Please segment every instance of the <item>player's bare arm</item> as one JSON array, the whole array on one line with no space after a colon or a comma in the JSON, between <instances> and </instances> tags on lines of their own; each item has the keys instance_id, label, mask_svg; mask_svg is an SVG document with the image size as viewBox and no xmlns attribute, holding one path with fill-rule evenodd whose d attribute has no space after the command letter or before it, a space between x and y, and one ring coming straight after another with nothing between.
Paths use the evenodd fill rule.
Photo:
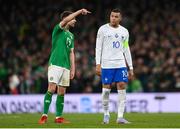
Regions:
<instances>
[{"instance_id":1,"label":"player's bare arm","mask_svg":"<svg viewBox=\"0 0 180 129\"><path fill-rule=\"evenodd\" d=\"M100 76L101 74L101 66L102 65L98 64L96 66L96 75Z\"/></svg>"},{"instance_id":2,"label":"player's bare arm","mask_svg":"<svg viewBox=\"0 0 180 129\"><path fill-rule=\"evenodd\" d=\"M81 9L71 14L65 18L60 22L62 28L64 28L68 23L69 22L74 19L79 15L82 14L82 15L86 15L90 13L92 13L86 9Z\"/></svg>"},{"instance_id":3,"label":"player's bare arm","mask_svg":"<svg viewBox=\"0 0 180 129\"><path fill-rule=\"evenodd\" d=\"M75 75L75 58L74 49L71 49L70 58L71 65L70 74L70 79L73 79Z\"/></svg>"},{"instance_id":4,"label":"player's bare arm","mask_svg":"<svg viewBox=\"0 0 180 129\"><path fill-rule=\"evenodd\" d=\"M129 80L133 80L134 78L134 74L133 70L132 61L131 55L129 47L127 48L126 49L124 56L125 54L125 58L129 68L128 74L128 78Z\"/></svg>"},{"instance_id":5,"label":"player's bare arm","mask_svg":"<svg viewBox=\"0 0 180 129\"><path fill-rule=\"evenodd\" d=\"M132 68L131 70L129 70L128 74L128 78L129 80L133 80L134 78L134 73Z\"/></svg>"}]
</instances>

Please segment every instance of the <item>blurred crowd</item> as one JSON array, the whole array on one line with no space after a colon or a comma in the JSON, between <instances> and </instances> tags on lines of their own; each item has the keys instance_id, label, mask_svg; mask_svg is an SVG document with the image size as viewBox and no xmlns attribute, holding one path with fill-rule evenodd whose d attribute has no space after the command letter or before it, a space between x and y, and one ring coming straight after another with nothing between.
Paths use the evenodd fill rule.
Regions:
<instances>
[{"instance_id":1,"label":"blurred crowd","mask_svg":"<svg viewBox=\"0 0 180 129\"><path fill-rule=\"evenodd\" d=\"M68 89L68 93L96 93L101 92L101 82L99 77L95 75L95 44L97 31L100 26L108 22L108 14L110 10L116 7L121 8L123 16L122 25L129 29L130 35L130 46L134 65L135 79L129 82L127 89L128 92L171 92L180 91L180 8L177 6L180 5L180 1L176 0L135 0L131 1L117 0L105 0L101 1L95 0L59 0L40 0L8 1L0 0L0 66L0 94L33 94L46 92L48 84L47 79L47 73L48 63L51 47L51 34L54 26L59 23L60 17L60 13L65 10L70 10L75 11L81 8L86 8L92 11L91 15L85 17L80 15L77 19L77 26L71 30L75 35L76 72L75 79L71 81L71 85ZM115 92L114 88L111 92Z\"/></svg>"}]
</instances>

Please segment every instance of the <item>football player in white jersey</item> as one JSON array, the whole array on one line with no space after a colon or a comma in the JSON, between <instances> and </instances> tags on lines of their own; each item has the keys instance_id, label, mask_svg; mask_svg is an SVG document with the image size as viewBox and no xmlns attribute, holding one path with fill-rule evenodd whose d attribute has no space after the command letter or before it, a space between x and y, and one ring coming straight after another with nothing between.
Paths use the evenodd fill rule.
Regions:
<instances>
[{"instance_id":1,"label":"football player in white jersey","mask_svg":"<svg viewBox=\"0 0 180 129\"><path fill-rule=\"evenodd\" d=\"M132 61L131 54L128 43L129 37L129 33L127 29L120 25L120 22L122 18L121 13L119 9L113 9L110 14L110 22L100 27L97 34L96 45L96 73L97 75L101 75L102 83L102 103L104 114L103 124L108 124L109 122L110 117L109 110L109 96L111 88L111 84L114 82L116 83L118 94L118 110L117 121L115 121L119 124L125 124L129 123L123 116L125 107L126 97L126 86L128 82L128 79L132 79L133 77L133 66Z\"/></svg>"}]
</instances>

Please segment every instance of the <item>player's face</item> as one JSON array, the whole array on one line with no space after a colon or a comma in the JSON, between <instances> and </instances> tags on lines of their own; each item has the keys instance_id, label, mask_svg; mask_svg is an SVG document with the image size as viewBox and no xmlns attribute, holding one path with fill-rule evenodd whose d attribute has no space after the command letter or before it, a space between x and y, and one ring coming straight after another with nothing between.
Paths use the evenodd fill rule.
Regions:
<instances>
[{"instance_id":1,"label":"player's face","mask_svg":"<svg viewBox=\"0 0 180 129\"><path fill-rule=\"evenodd\" d=\"M71 27L74 27L76 22L76 19L72 19L74 20L72 20L67 24Z\"/></svg>"},{"instance_id":2,"label":"player's face","mask_svg":"<svg viewBox=\"0 0 180 129\"><path fill-rule=\"evenodd\" d=\"M121 14L116 12L111 12L110 17L110 24L113 26L118 26L121 20Z\"/></svg>"}]
</instances>

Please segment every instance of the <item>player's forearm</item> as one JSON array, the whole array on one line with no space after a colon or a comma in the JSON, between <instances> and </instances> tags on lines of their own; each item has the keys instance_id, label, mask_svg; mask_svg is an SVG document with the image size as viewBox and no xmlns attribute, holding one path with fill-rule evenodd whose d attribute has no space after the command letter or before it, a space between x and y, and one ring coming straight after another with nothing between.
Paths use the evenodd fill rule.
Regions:
<instances>
[{"instance_id":1,"label":"player's forearm","mask_svg":"<svg viewBox=\"0 0 180 129\"><path fill-rule=\"evenodd\" d=\"M82 10L83 9L79 10L71 14L65 18L61 21L61 26L63 27L69 22L79 15L82 14Z\"/></svg>"},{"instance_id":2,"label":"player's forearm","mask_svg":"<svg viewBox=\"0 0 180 129\"><path fill-rule=\"evenodd\" d=\"M70 21L82 13L82 10L79 10L71 14L65 18L64 19L64 20L66 23Z\"/></svg>"},{"instance_id":3,"label":"player's forearm","mask_svg":"<svg viewBox=\"0 0 180 129\"><path fill-rule=\"evenodd\" d=\"M125 49L124 53L126 61L130 70L133 70L133 66L131 53L129 47Z\"/></svg>"}]
</instances>

